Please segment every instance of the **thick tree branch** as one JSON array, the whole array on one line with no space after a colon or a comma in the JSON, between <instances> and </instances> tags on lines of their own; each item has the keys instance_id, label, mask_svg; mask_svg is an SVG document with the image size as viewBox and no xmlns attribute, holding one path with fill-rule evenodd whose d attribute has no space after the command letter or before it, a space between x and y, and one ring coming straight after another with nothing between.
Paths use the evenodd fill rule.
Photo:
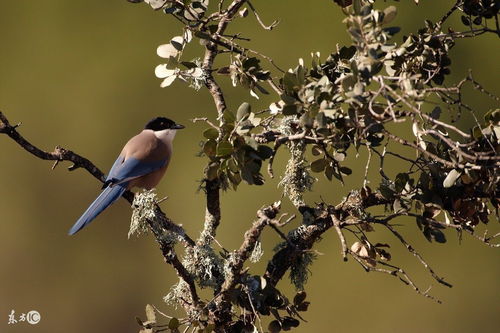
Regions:
<instances>
[{"instance_id":1,"label":"thick tree branch","mask_svg":"<svg viewBox=\"0 0 500 333\"><path fill-rule=\"evenodd\" d=\"M230 276L227 278L222 287L222 292L226 292L232 288L239 281L244 263L250 256L265 226L269 225L276 216L280 207L280 203L275 203L275 204L259 210L257 214L258 218L253 224L251 228L247 230L244 236L244 241L238 250L235 252L230 264Z\"/></svg>"},{"instance_id":2,"label":"thick tree branch","mask_svg":"<svg viewBox=\"0 0 500 333\"><path fill-rule=\"evenodd\" d=\"M205 84L213 99L216 107L220 126L223 122L223 114L227 107L221 88L215 80L212 74L214 61L218 53L218 49L217 44L220 40L227 26L239 9L245 2L245 0L234 0L224 12L219 12L221 18L216 31L211 41L207 42L202 68L206 76ZM220 222L221 215L220 206L220 184L218 179L210 180L205 180L205 188L207 201L206 208L204 228L198 241L199 245L208 244L215 238L216 230Z\"/></svg>"},{"instance_id":3,"label":"thick tree branch","mask_svg":"<svg viewBox=\"0 0 500 333\"><path fill-rule=\"evenodd\" d=\"M359 193L348 196L345 201L334 207L321 205L314 210L315 218L313 222L308 225L304 224L291 232L286 246L280 250L276 252L268 264L264 275L273 286L277 284L299 255L306 251L310 250L316 241L318 241L325 232L334 226L335 221L332 218L333 215L339 222L339 228L343 227L342 221L348 216L355 215L360 208L365 209L374 206L387 204L389 201L382 196L379 192L374 192L362 197ZM343 251L345 251L343 243Z\"/></svg>"}]
</instances>

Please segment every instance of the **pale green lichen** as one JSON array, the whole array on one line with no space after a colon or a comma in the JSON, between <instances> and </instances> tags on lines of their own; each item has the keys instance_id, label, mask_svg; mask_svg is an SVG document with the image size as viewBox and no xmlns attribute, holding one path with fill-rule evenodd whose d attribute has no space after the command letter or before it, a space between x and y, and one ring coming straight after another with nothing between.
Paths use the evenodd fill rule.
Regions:
<instances>
[{"instance_id":1,"label":"pale green lichen","mask_svg":"<svg viewBox=\"0 0 500 333\"><path fill-rule=\"evenodd\" d=\"M224 262L223 268L223 272L225 279L227 279L231 278L233 274L231 268L235 261L236 255L237 254L233 251L228 254L227 257Z\"/></svg>"},{"instance_id":2,"label":"pale green lichen","mask_svg":"<svg viewBox=\"0 0 500 333\"><path fill-rule=\"evenodd\" d=\"M260 241L257 241L251 254L249 258L249 259L252 263L256 263L259 262L264 253L262 249L262 245Z\"/></svg>"},{"instance_id":3,"label":"pale green lichen","mask_svg":"<svg viewBox=\"0 0 500 333\"><path fill-rule=\"evenodd\" d=\"M305 206L305 202L303 198L303 193L311 190L316 179L310 175L307 161L304 155L306 144L302 141L299 140L295 141L291 141L287 143L291 155L286 167L285 172L281 179L279 186L283 187L283 192L291 201L295 207ZM292 131L292 124L297 122L296 116L290 116L284 118L279 128L280 132L286 135L290 135L297 134Z\"/></svg>"},{"instance_id":4,"label":"pale green lichen","mask_svg":"<svg viewBox=\"0 0 500 333\"><path fill-rule=\"evenodd\" d=\"M188 285L184 280L180 279L179 279L178 283L172 286L170 290L166 296L164 296L163 300L168 304L174 306L176 309L179 304L180 299L192 301L191 300L191 295L190 290Z\"/></svg>"},{"instance_id":5,"label":"pale green lichen","mask_svg":"<svg viewBox=\"0 0 500 333\"><path fill-rule=\"evenodd\" d=\"M315 252L307 251L301 251L292 261L290 267L290 271L289 276L290 280L297 290L303 290L306 283L310 274L309 267L317 257L317 254ZM288 242L283 242L279 243L274 247L273 251L278 252L284 249L291 244L296 244L300 243L302 239L306 236L307 230L307 225L304 224L293 230L289 232L287 236Z\"/></svg>"},{"instance_id":6,"label":"pale green lichen","mask_svg":"<svg viewBox=\"0 0 500 333\"><path fill-rule=\"evenodd\" d=\"M187 250L182 262L190 274L192 274L202 288L209 287L216 289L222 285L224 279L222 271L223 269L223 261L208 244L203 246L196 246L189 250Z\"/></svg>"},{"instance_id":7,"label":"pale green lichen","mask_svg":"<svg viewBox=\"0 0 500 333\"><path fill-rule=\"evenodd\" d=\"M303 252L298 256L292 264L290 268L290 274L289 276L291 281L297 290L304 290L304 287L307 282L308 278L310 274L309 266L313 263L317 256L314 252Z\"/></svg>"},{"instance_id":8,"label":"pale green lichen","mask_svg":"<svg viewBox=\"0 0 500 333\"><path fill-rule=\"evenodd\" d=\"M148 220L151 220L155 218L156 198L156 194L154 189L150 190L144 190L136 194L133 201L132 206L133 210L131 218L131 222L129 231L128 238L135 234L137 236L147 233L148 227Z\"/></svg>"}]
</instances>

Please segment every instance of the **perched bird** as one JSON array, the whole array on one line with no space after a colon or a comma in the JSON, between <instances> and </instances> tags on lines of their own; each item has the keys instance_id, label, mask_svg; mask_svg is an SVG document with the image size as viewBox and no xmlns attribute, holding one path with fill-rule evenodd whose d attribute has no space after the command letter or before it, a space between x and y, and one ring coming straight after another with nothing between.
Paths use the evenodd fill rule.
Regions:
<instances>
[{"instance_id":1,"label":"perched bird","mask_svg":"<svg viewBox=\"0 0 500 333\"><path fill-rule=\"evenodd\" d=\"M105 181L102 192L77 221L69 231L69 235L73 235L87 225L94 219L104 210L119 198L128 189L135 187L150 189L157 185L165 173L172 155L172 142L178 129L184 129L183 125L177 124L173 121L167 118L161 117L157 117L148 122L143 131L129 140L114 163Z\"/></svg>"}]
</instances>

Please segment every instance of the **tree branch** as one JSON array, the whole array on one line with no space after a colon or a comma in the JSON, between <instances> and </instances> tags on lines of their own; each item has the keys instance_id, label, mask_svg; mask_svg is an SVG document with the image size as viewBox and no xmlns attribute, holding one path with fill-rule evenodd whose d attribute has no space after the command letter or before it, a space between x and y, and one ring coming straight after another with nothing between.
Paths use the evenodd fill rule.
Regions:
<instances>
[{"instance_id":1,"label":"tree branch","mask_svg":"<svg viewBox=\"0 0 500 333\"><path fill-rule=\"evenodd\" d=\"M217 45L227 26L239 9L245 2L245 0L236 0L232 2L224 13L220 12L221 18L212 40L207 43L203 62L201 67L206 75L205 84L213 98L217 111L220 124L223 125L223 114L227 107L221 88L215 80L212 74L214 60L218 53L218 49ZM204 228L198 241L198 244L209 244L215 238L216 230L220 222L221 215L220 206L220 184L218 179L211 180L205 179L205 188L207 201L206 208Z\"/></svg>"}]
</instances>

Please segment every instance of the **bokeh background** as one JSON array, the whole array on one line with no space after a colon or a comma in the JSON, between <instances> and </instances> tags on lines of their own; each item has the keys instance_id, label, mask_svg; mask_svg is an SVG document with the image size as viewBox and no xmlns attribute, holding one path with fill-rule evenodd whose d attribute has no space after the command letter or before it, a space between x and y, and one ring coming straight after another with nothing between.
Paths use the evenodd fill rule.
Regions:
<instances>
[{"instance_id":1,"label":"bokeh background","mask_svg":"<svg viewBox=\"0 0 500 333\"><path fill-rule=\"evenodd\" d=\"M148 119L165 114L188 127L176 137L174 159L164 180L158 188L159 196L169 196L162 208L195 237L201 229L204 212L204 195L197 192L205 160L197 156L203 125L189 122L195 116L215 116L215 110L210 95L202 88L198 93L180 81L163 90L152 72L162 60L156 56L155 48L181 32L181 25L173 19L144 5L134 5L122 0L43 0L0 1L0 108L13 123L22 122L20 132L40 148L51 150L58 144L82 154L106 171L127 139L139 131ZM122 200L103 213L91 226L74 237L67 236L68 229L98 193L100 184L83 170L67 172L65 162L51 172L51 163L34 158L5 136L0 136L0 332L138 332L135 316L144 317L144 306L150 302L171 315L176 311L161 301L176 279L174 271L164 263L151 236L127 240L130 207ZM499 252L465 236L461 245L453 233L447 232L448 244L429 244L410 220L400 228L441 275L454 284L452 289L437 285L411 255L381 230L373 237L381 241L391 241L393 260L404 266L422 288L433 286L432 293L444 301L442 306L424 298L390 276L365 273L354 261L342 263L336 233L327 233L316 249L322 253L314 264L306 289L312 303L298 332L494 332L500 327ZM253 1L266 23L280 18L281 24L271 32L259 28L252 14L235 22L230 30L252 38L252 47L272 57L283 68L293 67L302 56L307 64L311 51L320 51L324 59L339 44L349 43L340 9L329 1ZM231 191L222 195L223 221L217 239L229 250L240 245L243 231L250 225L258 208L279 199L278 177L263 187L240 186L237 192ZM498 63L499 47L498 36L486 35L475 39L462 40L452 51L452 81L459 80L472 67L476 78L498 96ZM396 39L422 26L424 17L436 21L455 1L423 1L419 7L409 1L399 4L399 15L395 24L403 26L403 31ZM363 154L357 159L351 154L349 164L355 172L343 188L338 182L321 182L307 198L312 202L323 199L338 202L351 187L360 186L366 158ZM220 78L230 108L235 109L242 101L249 101L256 110L268 106L272 98L253 99L244 89L232 87L226 78ZM41 313L41 322L35 326L24 323L6 325L11 309L18 315L35 309ZM272 253L272 246L279 240L270 230L264 234L264 262ZM470 103L482 112L493 106L492 102L470 92ZM187 51L186 58L202 55L196 41ZM281 284L290 297L293 289L285 279ZM277 160L276 171L285 164L283 153ZM252 268L256 274L263 273L263 263ZM460 28L459 17L449 21ZM283 208L294 212L286 201ZM392 165L391 169L397 171L402 165Z\"/></svg>"}]
</instances>

